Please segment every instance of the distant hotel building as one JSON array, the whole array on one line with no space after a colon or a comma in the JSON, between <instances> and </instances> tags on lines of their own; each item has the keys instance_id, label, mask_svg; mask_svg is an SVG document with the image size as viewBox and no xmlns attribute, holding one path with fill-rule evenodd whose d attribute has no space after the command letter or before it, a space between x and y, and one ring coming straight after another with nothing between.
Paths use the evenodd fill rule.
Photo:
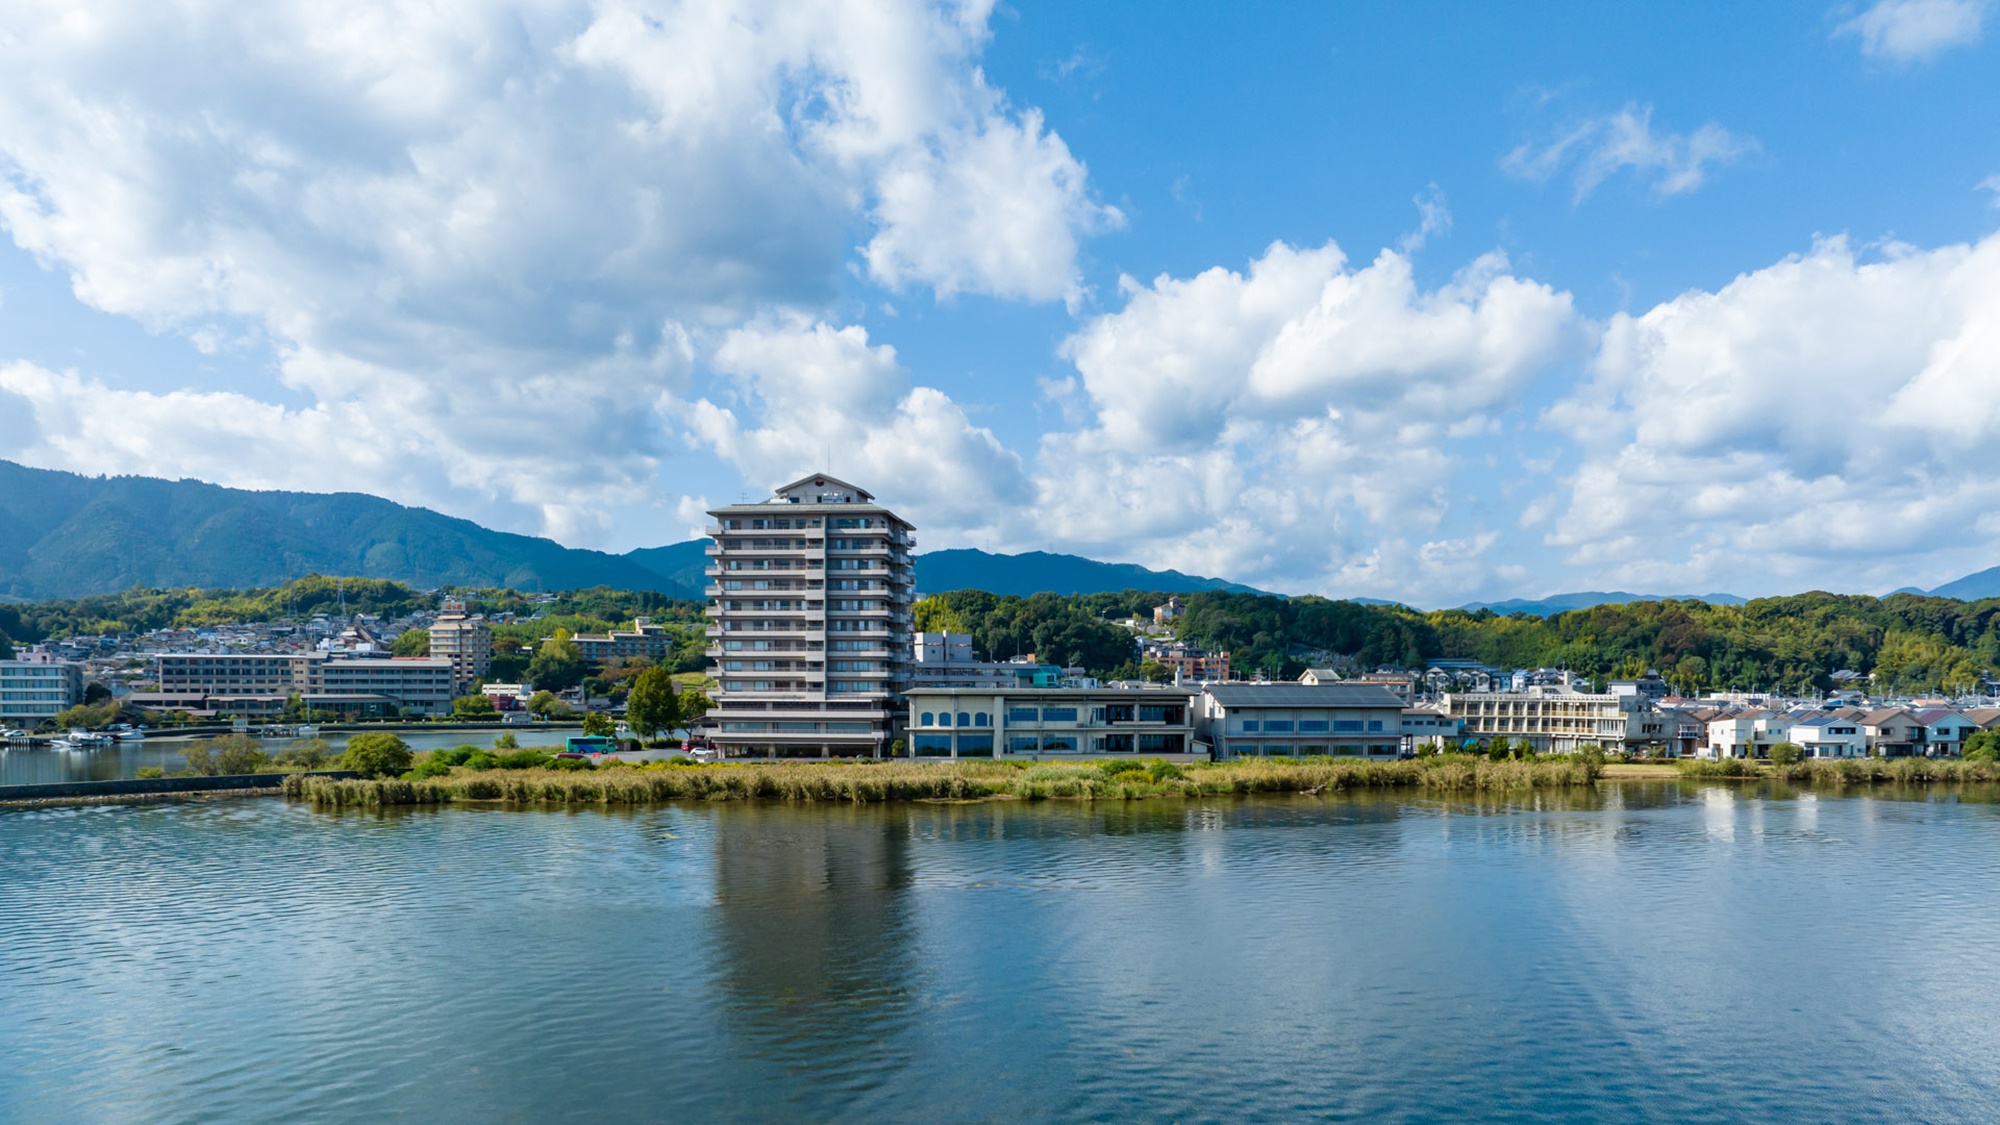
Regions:
<instances>
[{"instance_id":1,"label":"distant hotel building","mask_svg":"<svg viewBox=\"0 0 2000 1125\"><path fill-rule=\"evenodd\" d=\"M715 746L731 757L883 756L900 718L900 694L907 683L913 594L912 525L873 502L872 494L821 473L780 488L771 500L712 510L708 598L708 652L717 684L708 724Z\"/></svg>"},{"instance_id":2,"label":"distant hotel building","mask_svg":"<svg viewBox=\"0 0 2000 1125\"><path fill-rule=\"evenodd\" d=\"M393 716L408 708L431 714L449 712L454 695L454 671L451 660L443 657L415 658L353 657L317 652L294 654L161 653L155 657L159 684L156 692L131 694L127 701L136 706L251 717L277 714L294 693L311 709L356 715Z\"/></svg>"},{"instance_id":3,"label":"distant hotel building","mask_svg":"<svg viewBox=\"0 0 2000 1125\"><path fill-rule=\"evenodd\" d=\"M0 661L0 727L34 728L37 724L82 701L84 689L81 665L60 660L44 647L38 646L11 660Z\"/></svg>"},{"instance_id":4,"label":"distant hotel building","mask_svg":"<svg viewBox=\"0 0 2000 1125\"><path fill-rule=\"evenodd\" d=\"M584 660L600 664L608 661L642 658L659 663L671 653L675 639L663 625L654 624L649 617L636 617L631 631L613 630L605 634L577 634L573 638Z\"/></svg>"},{"instance_id":5,"label":"distant hotel building","mask_svg":"<svg viewBox=\"0 0 2000 1125\"><path fill-rule=\"evenodd\" d=\"M441 613L429 629L431 657L449 660L452 670L454 695L470 695L490 671L493 647L492 630L483 616L467 615L464 601L448 597L443 603Z\"/></svg>"}]
</instances>

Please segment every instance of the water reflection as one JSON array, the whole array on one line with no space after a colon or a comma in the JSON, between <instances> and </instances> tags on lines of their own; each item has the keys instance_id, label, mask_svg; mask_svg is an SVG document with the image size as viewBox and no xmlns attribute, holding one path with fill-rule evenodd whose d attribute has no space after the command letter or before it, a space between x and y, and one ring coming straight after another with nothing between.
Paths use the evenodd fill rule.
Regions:
<instances>
[{"instance_id":1,"label":"water reflection","mask_svg":"<svg viewBox=\"0 0 2000 1125\"><path fill-rule=\"evenodd\" d=\"M713 855L713 937L708 945L725 1001L724 1024L741 1050L821 1083L844 1098L858 1096L880 1084L898 1061L882 1047L910 1024L912 991L922 982L910 955L907 893L912 882L910 833L894 819L860 806L806 807L727 803L709 807Z\"/></svg>"}]
</instances>

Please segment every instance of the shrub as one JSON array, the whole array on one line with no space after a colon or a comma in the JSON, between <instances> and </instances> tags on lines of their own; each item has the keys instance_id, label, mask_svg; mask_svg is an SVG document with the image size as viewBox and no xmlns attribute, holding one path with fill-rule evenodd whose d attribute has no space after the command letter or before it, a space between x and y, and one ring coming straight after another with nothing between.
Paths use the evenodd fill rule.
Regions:
<instances>
[{"instance_id":1,"label":"shrub","mask_svg":"<svg viewBox=\"0 0 2000 1125\"><path fill-rule=\"evenodd\" d=\"M1769 752L1769 759L1773 765L1783 766L1795 764L1800 761L1803 756L1803 749L1800 745L1790 742L1781 742L1772 746Z\"/></svg>"},{"instance_id":2,"label":"shrub","mask_svg":"<svg viewBox=\"0 0 2000 1125\"><path fill-rule=\"evenodd\" d=\"M1148 764L1147 770L1152 780L1156 782L1168 780L1180 780L1185 778L1185 772L1178 766L1173 763L1162 761L1155 761Z\"/></svg>"},{"instance_id":3,"label":"shrub","mask_svg":"<svg viewBox=\"0 0 2000 1125\"><path fill-rule=\"evenodd\" d=\"M402 775L405 780L418 780L449 775L453 765L439 755L451 753L447 751L428 756L409 771Z\"/></svg>"},{"instance_id":4,"label":"shrub","mask_svg":"<svg viewBox=\"0 0 2000 1125\"><path fill-rule=\"evenodd\" d=\"M414 755L407 743L395 735L386 733L368 733L351 737L341 761L343 768L352 770L367 778L399 776L411 768Z\"/></svg>"},{"instance_id":5,"label":"shrub","mask_svg":"<svg viewBox=\"0 0 2000 1125\"><path fill-rule=\"evenodd\" d=\"M326 740L321 738L294 740L275 756L274 761L280 766L304 770L315 770L323 768L332 757L330 747Z\"/></svg>"},{"instance_id":6,"label":"shrub","mask_svg":"<svg viewBox=\"0 0 2000 1125\"><path fill-rule=\"evenodd\" d=\"M548 765L553 759L550 755L536 749L523 749L495 757L495 762L498 768L511 770L537 768Z\"/></svg>"},{"instance_id":7,"label":"shrub","mask_svg":"<svg viewBox=\"0 0 2000 1125\"><path fill-rule=\"evenodd\" d=\"M134 776L138 779L158 779L165 776L163 768L158 766L141 767Z\"/></svg>"},{"instance_id":8,"label":"shrub","mask_svg":"<svg viewBox=\"0 0 2000 1125\"><path fill-rule=\"evenodd\" d=\"M195 740L183 752L186 774L201 776L254 773L269 766L270 759L257 740L246 735L232 734L218 738Z\"/></svg>"},{"instance_id":9,"label":"shrub","mask_svg":"<svg viewBox=\"0 0 2000 1125\"><path fill-rule=\"evenodd\" d=\"M498 768L499 760L494 754L483 750L477 750L466 758L461 764L471 771L485 771Z\"/></svg>"},{"instance_id":10,"label":"shrub","mask_svg":"<svg viewBox=\"0 0 2000 1125\"><path fill-rule=\"evenodd\" d=\"M513 750L519 748L518 738L511 732L507 732L498 736L494 741L494 748L502 750Z\"/></svg>"},{"instance_id":11,"label":"shrub","mask_svg":"<svg viewBox=\"0 0 2000 1125\"><path fill-rule=\"evenodd\" d=\"M589 771L596 768L594 764L587 759L563 758L556 758L547 762L547 768L558 770L575 771Z\"/></svg>"}]
</instances>

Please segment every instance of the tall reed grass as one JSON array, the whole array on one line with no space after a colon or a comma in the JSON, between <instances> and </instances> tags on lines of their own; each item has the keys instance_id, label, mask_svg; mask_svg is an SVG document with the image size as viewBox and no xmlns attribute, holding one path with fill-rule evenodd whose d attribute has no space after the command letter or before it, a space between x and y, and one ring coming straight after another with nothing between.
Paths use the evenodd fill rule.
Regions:
<instances>
[{"instance_id":1,"label":"tall reed grass","mask_svg":"<svg viewBox=\"0 0 2000 1125\"><path fill-rule=\"evenodd\" d=\"M1898 759L1865 758L1861 759L1810 759L1787 765L1768 765L1745 759L1682 761L1678 768L1685 778L1767 778L1811 785L1837 787L1890 784L1976 784L2000 782L2000 763L1951 759L1902 758Z\"/></svg>"},{"instance_id":2,"label":"tall reed grass","mask_svg":"<svg viewBox=\"0 0 2000 1125\"><path fill-rule=\"evenodd\" d=\"M848 763L775 763L614 767L579 773L539 769L477 772L459 768L435 777L362 780L291 776L284 785L288 797L330 807L496 802L528 805L649 804L680 800L765 800L868 803L911 800L1044 799L1122 800L1264 793L1319 793L1358 789L1405 788L1446 791L1507 790L1591 784L1600 767L1587 759L1494 762L1467 756L1444 755L1414 760L1383 762L1348 759L1259 759L1187 765L1142 761L1037 764L981 761Z\"/></svg>"}]
</instances>

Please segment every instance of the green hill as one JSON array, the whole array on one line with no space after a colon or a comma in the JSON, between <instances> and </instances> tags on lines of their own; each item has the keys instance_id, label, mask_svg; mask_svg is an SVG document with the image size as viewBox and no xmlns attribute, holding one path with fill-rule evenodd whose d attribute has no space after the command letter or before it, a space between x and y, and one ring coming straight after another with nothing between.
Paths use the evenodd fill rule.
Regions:
<instances>
[{"instance_id":1,"label":"green hill","mask_svg":"<svg viewBox=\"0 0 2000 1125\"><path fill-rule=\"evenodd\" d=\"M146 586L269 587L312 572L393 579L421 588L450 584L550 591L605 586L698 598L698 588L688 588L627 557L565 547L550 540L489 530L469 521L356 493L321 494L231 489L192 480L172 481L141 477L88 477L0 461L0 596L30 599L74 597Z\"/></svg>"}]
</instances>

